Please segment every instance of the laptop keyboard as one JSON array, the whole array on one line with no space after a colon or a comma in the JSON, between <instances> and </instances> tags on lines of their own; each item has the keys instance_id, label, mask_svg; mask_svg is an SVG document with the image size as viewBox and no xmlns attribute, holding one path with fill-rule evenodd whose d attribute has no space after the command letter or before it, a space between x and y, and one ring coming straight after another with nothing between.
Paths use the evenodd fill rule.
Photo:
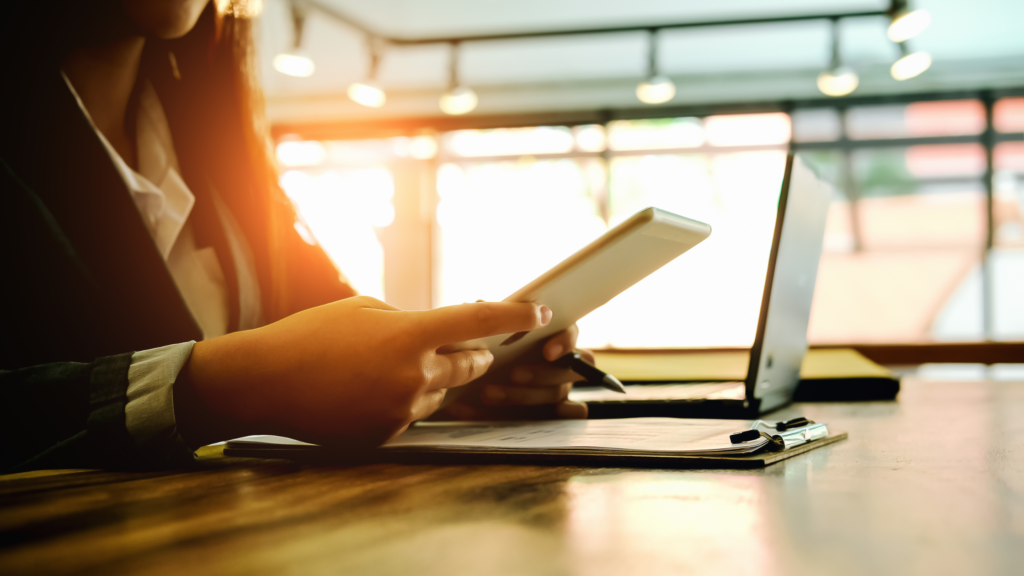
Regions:
<instances>
[{"instance_id":1,"label":"laptop keyboard","mask_svg":"<svg viewBox=\"0 0 1024 576\"><path fill-rule=\"evenodd\" d=\"M599 402L625 403L630 402L661 402L716 399L731 400L745 400L745 382L707 382L705 383L655 384L626 384L627 394L621 394L598 387L576 387L570 392L569 400L592 403Z\"/></svg>"}]
</instances>

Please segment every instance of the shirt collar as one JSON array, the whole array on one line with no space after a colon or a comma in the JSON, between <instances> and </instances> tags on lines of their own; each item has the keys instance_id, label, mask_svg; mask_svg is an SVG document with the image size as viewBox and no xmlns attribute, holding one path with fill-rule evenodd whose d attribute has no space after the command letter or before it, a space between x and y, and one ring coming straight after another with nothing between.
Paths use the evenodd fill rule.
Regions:
<instances>
[{"instance_id":1,"label":"shirt collar","mask_svg":"<svg viewBox=\"0 0 1024 576\"><path fill-rule=\"evenodd\" d=\"M148 81L144 81L139 95L136 128L136 146L139 170L133 170L121 157L102 133L97 129L84 105L67 76L61 73L76 101L104 146L115 167L129 189L133 200L151 236L163 258L167 259L185 224L195 202L195 198L181 177L168 122L155 90Z\"/></svg>"}]
</instances>

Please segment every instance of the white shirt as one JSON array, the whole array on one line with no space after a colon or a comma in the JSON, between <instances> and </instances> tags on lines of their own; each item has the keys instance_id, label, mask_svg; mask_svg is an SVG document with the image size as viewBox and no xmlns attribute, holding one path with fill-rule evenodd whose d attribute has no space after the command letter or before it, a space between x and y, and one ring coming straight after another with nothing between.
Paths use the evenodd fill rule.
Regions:
<instances>
[{"instance_id":1,"label":"white shirt","mask_svg":"<svg viewBox=\"0 0 1024 576\"><path fill-rule=\"evenodd\" d=\"M150 83L144 82L139 95L136 128L138 171L132 169L95 126L66 74L67 85L110 156L112 162L125 183L157 249L166 262L169 271L190 312L202 331L204 340L228 333L230 305L225 277L216 253L213 247L197 248L189 215L195 203L195 197L182 178L168 122L155 90ZM125 409L127 430L138 445L176 433L173 402L173 383L188 360L194 341L134 353L128 375L127 403ZM241 329L254 328L260 324L259 290L251 252L237 224L219 199L214 198L238 275Z\"/></svg>"}]
</instances>

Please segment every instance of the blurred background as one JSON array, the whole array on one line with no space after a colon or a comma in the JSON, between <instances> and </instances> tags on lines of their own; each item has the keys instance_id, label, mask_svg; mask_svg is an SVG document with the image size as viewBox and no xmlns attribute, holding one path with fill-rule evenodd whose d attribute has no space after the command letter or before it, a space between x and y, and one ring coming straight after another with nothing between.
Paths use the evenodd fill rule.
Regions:
<instances>
[{"instance_id":1,"label":"blurred background","mask_svg":"<svg viewBox=\"0 0 1024 576\"><path fill-rule=\"evenodd\" d=\"M359 291L411 310L482 299L499 300L638 210L653 205L707 222L715 229L710 239L581 322L581 345L597 347L745 347L753 340L786 153L801 152L836 189L828 220L809 334L812 345L1024 341L1024 3L1017 0L805 0L686 2L667 0L265 0L250 4L258 22L261 75L283 187L298 207L307 232L316 237Z\"/></svg>"}]
</instances>

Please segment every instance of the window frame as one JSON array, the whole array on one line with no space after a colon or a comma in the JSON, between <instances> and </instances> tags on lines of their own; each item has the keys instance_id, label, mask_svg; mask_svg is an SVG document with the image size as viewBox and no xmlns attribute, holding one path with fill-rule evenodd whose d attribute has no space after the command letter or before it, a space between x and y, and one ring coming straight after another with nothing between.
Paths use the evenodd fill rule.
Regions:
<instances>
[{"instance_id":1,"label":"window frame","mask_svg":"<svg viewBox=\"0 0 1024 576\"><path fill-rule=\"evenodd\" d=\"M354 140L409 136L427 133L438 135L456 130L556 126L602 125L607 130L611 121L761 113L782 112L791 116L796 110L829 108L838 111L840 118L840 134L836 140L823 142L798 142L791 138L788 145L732 146L704 146L690 148L591 152L577 151L559 154L536 154L534 158L602 158L608 161L615 157L641 154L706 153L731 153L745 150L838 151L847 167L852 150L858 149L923 145L977 143L983 146L987 160L983 180L987 214L985 240L982 257L982 311L984 340L972 342L866 344L856 343L814 346L818 348L853 347L872 359L885 364L915 364L927 362L1010 363L1024 360L1024 341L993 341L992 272L988 257L994 245L994 150L999 143L1024 141L1024 133L1001 133L996 131L993 117L995 103L1002 98L1024 96L1024 87L1009 89L918 93L894 95L756 102L748 103L649 107L609 110L591 110L528 114L453 117L443 116L348 122L291 123L278 122L270 127L274 143L287 139L320 140ZM978 99L985 108L985 126L982 133L974 135L855 140L848 137L845 118L847 108L880 105L905 105L913 102ZM411 162L423 173L436 169L443 162L476 162L515 158L520 155L489 157L454 157L441 151L436 158ZM857 202L858 195L848 176L843 185L852 204ZM424 231L431 246L436 245L438 230ZM431 293L435 292L436 276L426 283ZM858 226L853 222L856 247ZM436 189L427 191L436 201ZM850 210L851 217L856 218L856 210Z\"/></svg>"}]
</instances>

